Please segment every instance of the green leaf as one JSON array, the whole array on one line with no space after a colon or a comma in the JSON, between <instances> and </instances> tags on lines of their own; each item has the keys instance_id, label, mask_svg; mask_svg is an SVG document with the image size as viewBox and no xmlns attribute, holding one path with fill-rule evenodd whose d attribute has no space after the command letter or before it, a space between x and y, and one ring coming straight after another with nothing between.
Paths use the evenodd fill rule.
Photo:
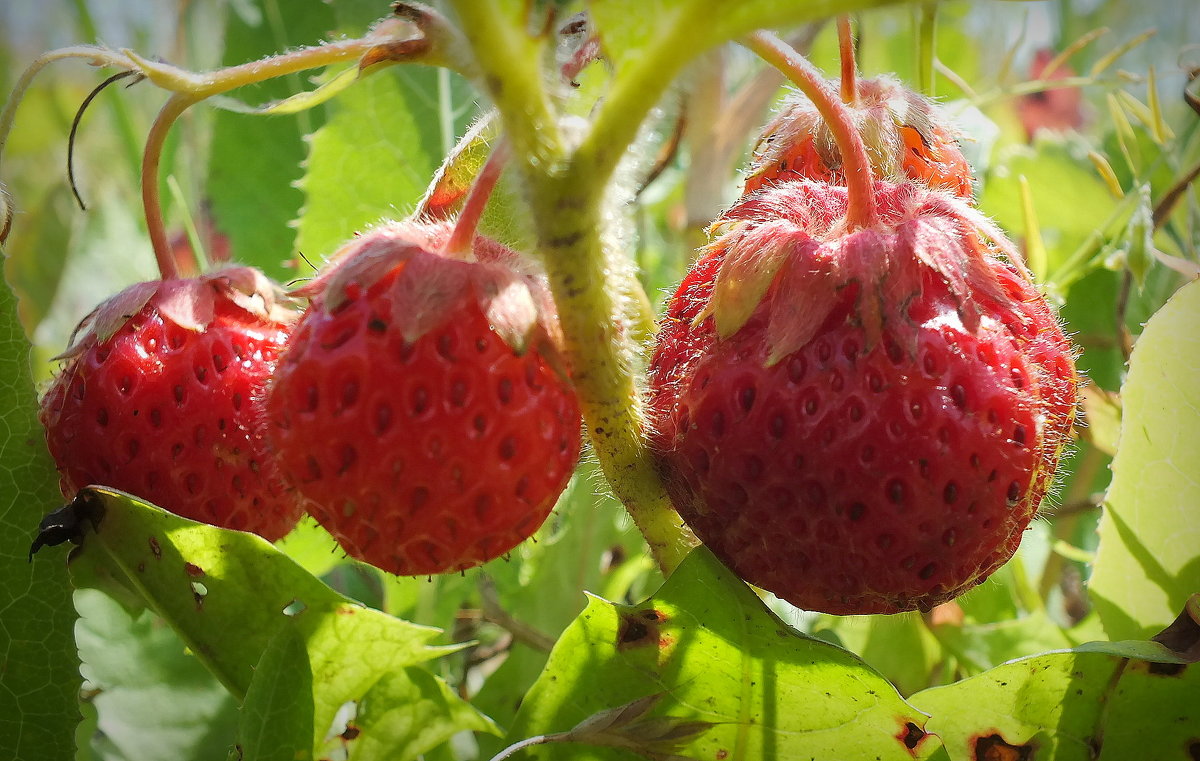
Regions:
<instances>
[{"instance_id":1,"label":"green leaf","mask_svg":"<svg viewBox=\"0 0 1200 761\"><path fill-rule=\"evenodd\" d=\"M424 192L448 147L443 142L438 72L432 68L402 66L366 79L341 95L331 107L336 111L326 124L311 137L305 175L299 184L307 199L298 225L298 247L315 266L353 235L387 219L398 219L407 216Z\"/></svg>"},{"instance_id":2,"label":"green leaf","mask_svg":"<svg viewBox=\"0 0 1200 761\"><path fill-rule=\"evenodd\" d=\"M81 725L80 745L93 751L96 758L106 761L170 761L222 759L235 740L238 720L237 703L171 629L147 610L133 616L103 593L88 588L75 592L75 606L80 616L76 634L88 698L84 708L96 716L91 727Z\"/></svg>"},{"instance_id":3,"label":"green leaf","mask_svg":"<svg viewBox=\"0 0 1200 761\"><path fill-rule=\"evenodd\" d=\"M1115 640L1149 635L1169 624L1190 595L1200 589L1200 465L1200 355L1200 282L1186 284L1150 319L1135 346L1122 393L1123 411L1117 453L1112 466L1113 476L1100 524L1100 542L1089 590L1108 635Z\"/></svg>"},{"instance_id":4,"label":"green leaf","mask_svg":"<svg viewBox=\"0 0 1200 761\"><path fill-rule=\"evenodd\" d=\"M454 734L462 730L501 734L494 723L461 698L441 679L418 667L409 668L387 674L368 691L361 703L354 724L361 734L348 743L351 761L402 761L416 758L447 740Z\"/></svg>"},{"instance_id":5,"label":"green leaf","mask_svg":"<svg viewBox=\"0 0 1200 761\"><path fill-rule=\"evenodd\" d=\"M1185 665L1148 642L1091 643L1074 650L1043 654L1003 664L984 673L947 686L928 689L912 696L910 702L931 716L925 728L940 735L951 759L1028 758L1080 761L1149 758L1164 761L1189 761L1196 750L1195 728L1200 720L1200 705L1194 698L1200 683L1200 667ZM1164 654L1156 662L1126 658L1131 651L1146 655L1156 651Z\"/></svg>"},{"instance_id":6,"label":"green leaf","mask_svg":"<svg viewBox=\"0 0 1200 761\"><path fill-rule=\"evenodd\" d=\"M457 649L427 645L440 633L355 604L314 578L284 554L256 535L212 527L183 519L117 491L91 487L80 492L74 505L97 520L86 522L82 549L72 557L72 567L107 567L114 577L122 577L177 631L188 646L238 699L244 699L263 651L281 628L294 625L305 641L312 674L315 706L313 724L316 741L323 737L339 708L346 702L361 699L382 673L426 661Z\"/></svg>"},{"instance_id":7,"label":"green leaf","mask_svg":"<svg viewBox=\"0 0 1200 761\"><path fill-rule=\"evenodd\" d=\"M848 651L798 634L774 617L752 591L729 572L704 548L695 549L658 592L640 606L617 605L595 597L559 640L540 679L528 693L507 739L511 742L535 735L567 731L591 716L655 692L666 692L654 715L709 723L713 726L671 752L695 758L870 758L911 760L915 756L926 757L936 749L937 740L919 731L926 718L905 703L890 684ZM622 751L572 748L571 759L630 759L639 757ZM552 750L530 750L531 757L562 758Z\"/></svg>"},{"instance_id":8,"label":"green leaf","mask_svg":"<svg viewBox=\"0 0 1200 761\"><path fill-rule=\"evenodd\" d=\"M307 761L312 758L312 745L314 712L312 699L313 681L304 641L296 625L289 623L280 628L269 643L256 668L243 703L239 736L244 761Z\"/></svg>"},{"instance_id":9,"label":"green leaf","mask_svg":"<svg viewBox=\"0 0 1200 761\"><path fill-rule=\"evenodd\" d=\"M43 514L61 503L57 474L45 447L42 429L36 418L36 402L29 364L30 346L17 319L15 296L5 283L0 283L0 529L0 613L0 679L0 747L14 758L69 758L74 752L74 729L80 717L77 703L81 681L73 635L75 619L68 579L62 565L48 562L29 563L28 551Z\"/></svg>"},{"instance_id":10,"label":"green leaf","mask_svg":"<svg viewBox=\"0 0 1200 761\"><path fill-rule=\"evenodd\" d=\"M236 261L258 267L274 278L287 279L295 274L283 264L293 257L296 233L291 227L305 198L294 185L300 179L305 151L304 136L323 123L323 111L316 109L293 117L265 118L222 111L215 113L207 186L208 197L218 230L230 237L232 256ZM289 3L281 18L278 8L255 14L227 13L224 65L237 65L276 53L288 47L317 43L335 27L334 11L329 4L320 2ZM236 91L237 98L259 102L278 100L309 88L299 74Z\"/></svg>"}]
</instances>

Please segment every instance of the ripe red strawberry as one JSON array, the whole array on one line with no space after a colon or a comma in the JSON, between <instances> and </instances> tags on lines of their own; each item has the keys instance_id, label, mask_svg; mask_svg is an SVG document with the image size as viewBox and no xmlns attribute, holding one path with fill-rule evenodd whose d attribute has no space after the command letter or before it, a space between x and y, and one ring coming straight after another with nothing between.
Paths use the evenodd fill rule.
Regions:
<instances>
[{"instance_id":1,"label":"ripe red strawberry","mask_svg":"<svg viewBox=\"0 0 1200 761\"><path fill-rule=\"evenodd\" d=\"M997 256L1012 250L1002 233L960 200L911 182L874 184L878 216L872 225L846 233L847 189L813 182L787 182L743 198L724 218L725 232L692 268L671 301L652 360L650 406L655 420L650 439L676 507L700 539L741 577L803 608L841 614L927 609L979 583L1011 557L1047 489L1073 424L1077 385L1071 349L1047 305L1023 273Z\"/></svg>"},{"instance_id":2,"label":"ripe red strawberry","mask_svg":"<svg viewBox=\"0 0 1200 761\"><path fill-rule=\"evenodd\" d=\"M462 570L504 554L532 534L544 521L573 472L580 450L580 416L572 388L558 367L555 314L547 293L509 248L476 237L473 254L461 259L441 252L451 231L449 225L407 222L381 227L349 243L338 255L330 269L303 291L314 298L278 367L267 400L270 436L288 478L308 501L307 508L351 556L401 576Z\"/></svg>"},{"instance_id":3,"label":"ripe red strawberry","mask_svg":"<svg viewBox=\"0 0 1200 761\"><path fill-rule=\"evenodd\" d=\"M228 528L251 531L273 541L288 533L303 514L297 501L286 491L265 445L259 408L262 391L286 339L292 314L276 305L274 288L258 270L232 267L197 279L156 281L134 285L101 305L79 325L73 346L62 356L68 360L41 401L40 416L67 498L85 485L100 484L126 491L188 518Z\"/></svg>"},{"instance_id":4,"label":"ripe red strawberry","mask_svg":"<svg viewBox=\"0 0 1200 761\"><path fill-rule=\"evenodd\" d=\"M931 187L947 190L967 200L973 197L972 172L958 146L955 130L928 99L890 77L857 80L858 100L849 106L853 120L866 144L872 166L877 176L897 181L904 179L920 180ZM841 154L822 116L807 98L796 95L765 128L753 152L754 158L745 183L746 193L780 182L805 179L844 184Z\"/></svg>"}]
</instances>

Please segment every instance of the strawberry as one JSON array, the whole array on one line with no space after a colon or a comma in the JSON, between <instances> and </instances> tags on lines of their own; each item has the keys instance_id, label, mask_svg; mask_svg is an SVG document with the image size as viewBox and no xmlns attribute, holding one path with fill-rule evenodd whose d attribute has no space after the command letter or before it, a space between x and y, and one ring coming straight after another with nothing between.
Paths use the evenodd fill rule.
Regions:
<instances>
[{"instance_id":1,"label":"strawberry","mask_svg":"<svg viewBox=\"0 0 1200 761\"><path fill-rule=\"evenodd\" d=\"M288 335L291 314L276 301L274 288L258 270L231 267L196 279L172 279L136 284L99 306L78 326L74 343L62 356L67 360L41 401L40 418L67 497L88 484L102 484L131 493L185 517L228 528L252 531L272 541L288 533L302 514L299 503L289 495L266 448L258 406L266 382Z\"/></svg>"},{"instance_id":2,"label":"strawberry","mask_svg":"<svg viewBox=\"0 0 1200 761\"><path fill-rule=\"evenodd\" d=\"M1021 269L1004 234L960 199L913 182L874 182L875 215L867 226L847 228L848 189L810 181L776 183L742 199L716 226L722 233L691 269L670 302L650 368L651 443L675 506L699 538L741 577L802 608L841 614L927 609L971 589L1011 557L1047 490L1073 423L1077 388L1072 351L1049 308Z\"/></svg>"},{"instance_id":3,"label":"strawberry","mask_svg":"<svg viewBox=\"0 0 1200 761\"><path fill-rule=\"evenodd\" d=\"M857 102L848 105L854 124L865 142L875 172L879 176L897 181L907 178L921 181L932 187L945 189L969 201L973 196L972 173L957 144L956 131L928 99L889 77L857 80ZM797 95L787 103L776 117L766 126L753 151L754 158L745 182L745 192L749 193L777 182L806 179L844 184L842 158L835 141L818 109L805 97Z\"/></svg>"},{"instance_id":4,"label":"strawberry","mask_svg":"<svg viewBox=\"0 0 1200 761\"><path fill-rule=\"evenodd\" d=\"M459 256L444 251L451 232L449 224L404 222L382 226L348 243L317 279L299 293L313 298L276 370L266 404L271 439L288 479L307 500L307 508L351 556L398 575L419 575L461 570L502 555L531 535L545 520L573 472L580 450L580 414L571 386L559 368L556 317L546 289L512 250L478 236L471 251Z\"/></svg>"}]
</instances>

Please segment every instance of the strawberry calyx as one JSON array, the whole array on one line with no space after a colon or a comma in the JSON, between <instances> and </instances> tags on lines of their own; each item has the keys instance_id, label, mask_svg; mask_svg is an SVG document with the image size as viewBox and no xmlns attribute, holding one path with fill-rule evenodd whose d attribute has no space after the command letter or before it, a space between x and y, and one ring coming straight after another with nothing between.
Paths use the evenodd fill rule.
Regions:
<instances>
[{"instance_id":1,"label":"strawberry calyx","mask_svg":"<svg viewBox=\"0 0 1200 761\"><path fill-rule=\"evenodd\" d=\"M989 263L1005 253L1027 280L1015 251L998 229L960 199L913 183L875 182L878 224L847 232L843 223L848 203L848 189L807 180L776 185L744 197L725 214L715 229L723 231L707 250L722 257L708 305L694 318L696 323L712 315L718 338L727 339L740 330L763 306L767 323L768 364L773 364L806 344L835 309L849 297L856 302L851 312L862 323L869 351L880 339L887 324L894 320L910 321L909 306L925 302L932 286L940 303L971 334L980 329L980 297L1001 304L1007 299ZM786 297L767 298L772 288Z\"/></svg>"},{"instance_id":2,"label":"strawberry calyx","mask_svg":"<svg viewBox=\"0 0 1200 761\"><path fill-rule=\"evenodd\" d=\"M255 268L243 266L230 266L193 278L175 278L136 283L107 299L82 319L73 332L67 349L54 359L69 359L79 355L91 345L107 341L150 304L167 320L191 332L203 332L214 321L219 302L225 301L251 316L267 322L285 323L295 319L297 313L289 304L280 287Z\"/></svg>"},{"instance_id":3,"label":"strawberry calyx","mask_svg":"<svg viewBox=\"0 0 1200 761\"><path fill-rule=\"evenodd\" d=\"M891 76L857 80L855 102L846 104L857 130L863 139L873 168L880 178L895 181L916 179L970 201L973 196L970 168L957 146L959 133L930 100L904 86ZM845 163L827 122L809 98L798 92L786 102L776 117L768 124L753 151L753 160L745 181L745 192L752 192L770 184L793 179L812 179L845 183Z\"/></svg>"},{"instance_id":4,"label":"strawberry calyx","mask_svg":"<svg viewBox=\"0 0 1200 761\"><path fill-rule=\"evenodd\" d=\"M473 301L500 338L519 355L533 343L548 343L557 350L562 342L549 291L524 258L496 241L477 235L470 251L457 253L444 248L454 229L453 223L410 220L384 224L350 241L332 257L330 265L316 278L295 291L294 295L312 298L314 306L330 314L374 288L388 288L391 292L391 313L383 316L410 344L452 318L465 302Z\"/></svg>"}]
</instances>

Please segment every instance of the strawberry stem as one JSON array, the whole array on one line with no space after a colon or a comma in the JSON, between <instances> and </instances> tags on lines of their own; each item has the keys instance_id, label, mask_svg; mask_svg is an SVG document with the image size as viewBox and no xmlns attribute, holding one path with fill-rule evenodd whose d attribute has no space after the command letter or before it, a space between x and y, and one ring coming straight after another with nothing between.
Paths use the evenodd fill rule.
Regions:
<instances>
[{"instance_id":1,"label":"strawberry stem","mask_svg":"<svg viewBox=\"0 0 1200 761\"><path fill-rule=\"evenodd\" d=\"M846 223L850 230L873 227L878 215L873 188L874 177L862 138L852 119L851 112L830 85L811 63L790 46L771 33L761 30L750 34L743 43L767 62L785 74L811 102L825 120L841 154L848 193L848 205Z\"/></svg>"},{"instance_id":2,"label":"strawberry stem","mask_svg":"<svg viewBox=\"0 0 1200 761\"><path fill-rule=\"evenodd\" d=\"M164 104L153 124L147 138L143 154L141 177L142 202L148 231L160 275L163 280L177 279L180 274L166 234L161 202L161 193L159 183L159 169L163 147L170 128L180 114L198 100L192 95L177 93Z\"/></svg>"},{"instance_id":3,"label":"strawberry stem","mask_svg":"<svg viewBox=\"0 0 1200 761\"><path fill-rule=\"evenodd\" d=\"M506 141L502 138L495 146L485 162L470 189L450 235L444 246L444 253L455 258L469 259L471 255L477 228L486 206L507 162L510 152Z\"/></svg>"},{"instance_id":4,"label":"strawberry stem","mask_svg":"<svg viewBox=\"0 0 1200 761\"><path fill-rule=\"evenodd\" d=\"M855 43L849 15L843 15L838 18L837 25L841 66L841 97L844 102L853 108L857 103L857 91L855 49Z\"/></svg>"}]
</instances>

